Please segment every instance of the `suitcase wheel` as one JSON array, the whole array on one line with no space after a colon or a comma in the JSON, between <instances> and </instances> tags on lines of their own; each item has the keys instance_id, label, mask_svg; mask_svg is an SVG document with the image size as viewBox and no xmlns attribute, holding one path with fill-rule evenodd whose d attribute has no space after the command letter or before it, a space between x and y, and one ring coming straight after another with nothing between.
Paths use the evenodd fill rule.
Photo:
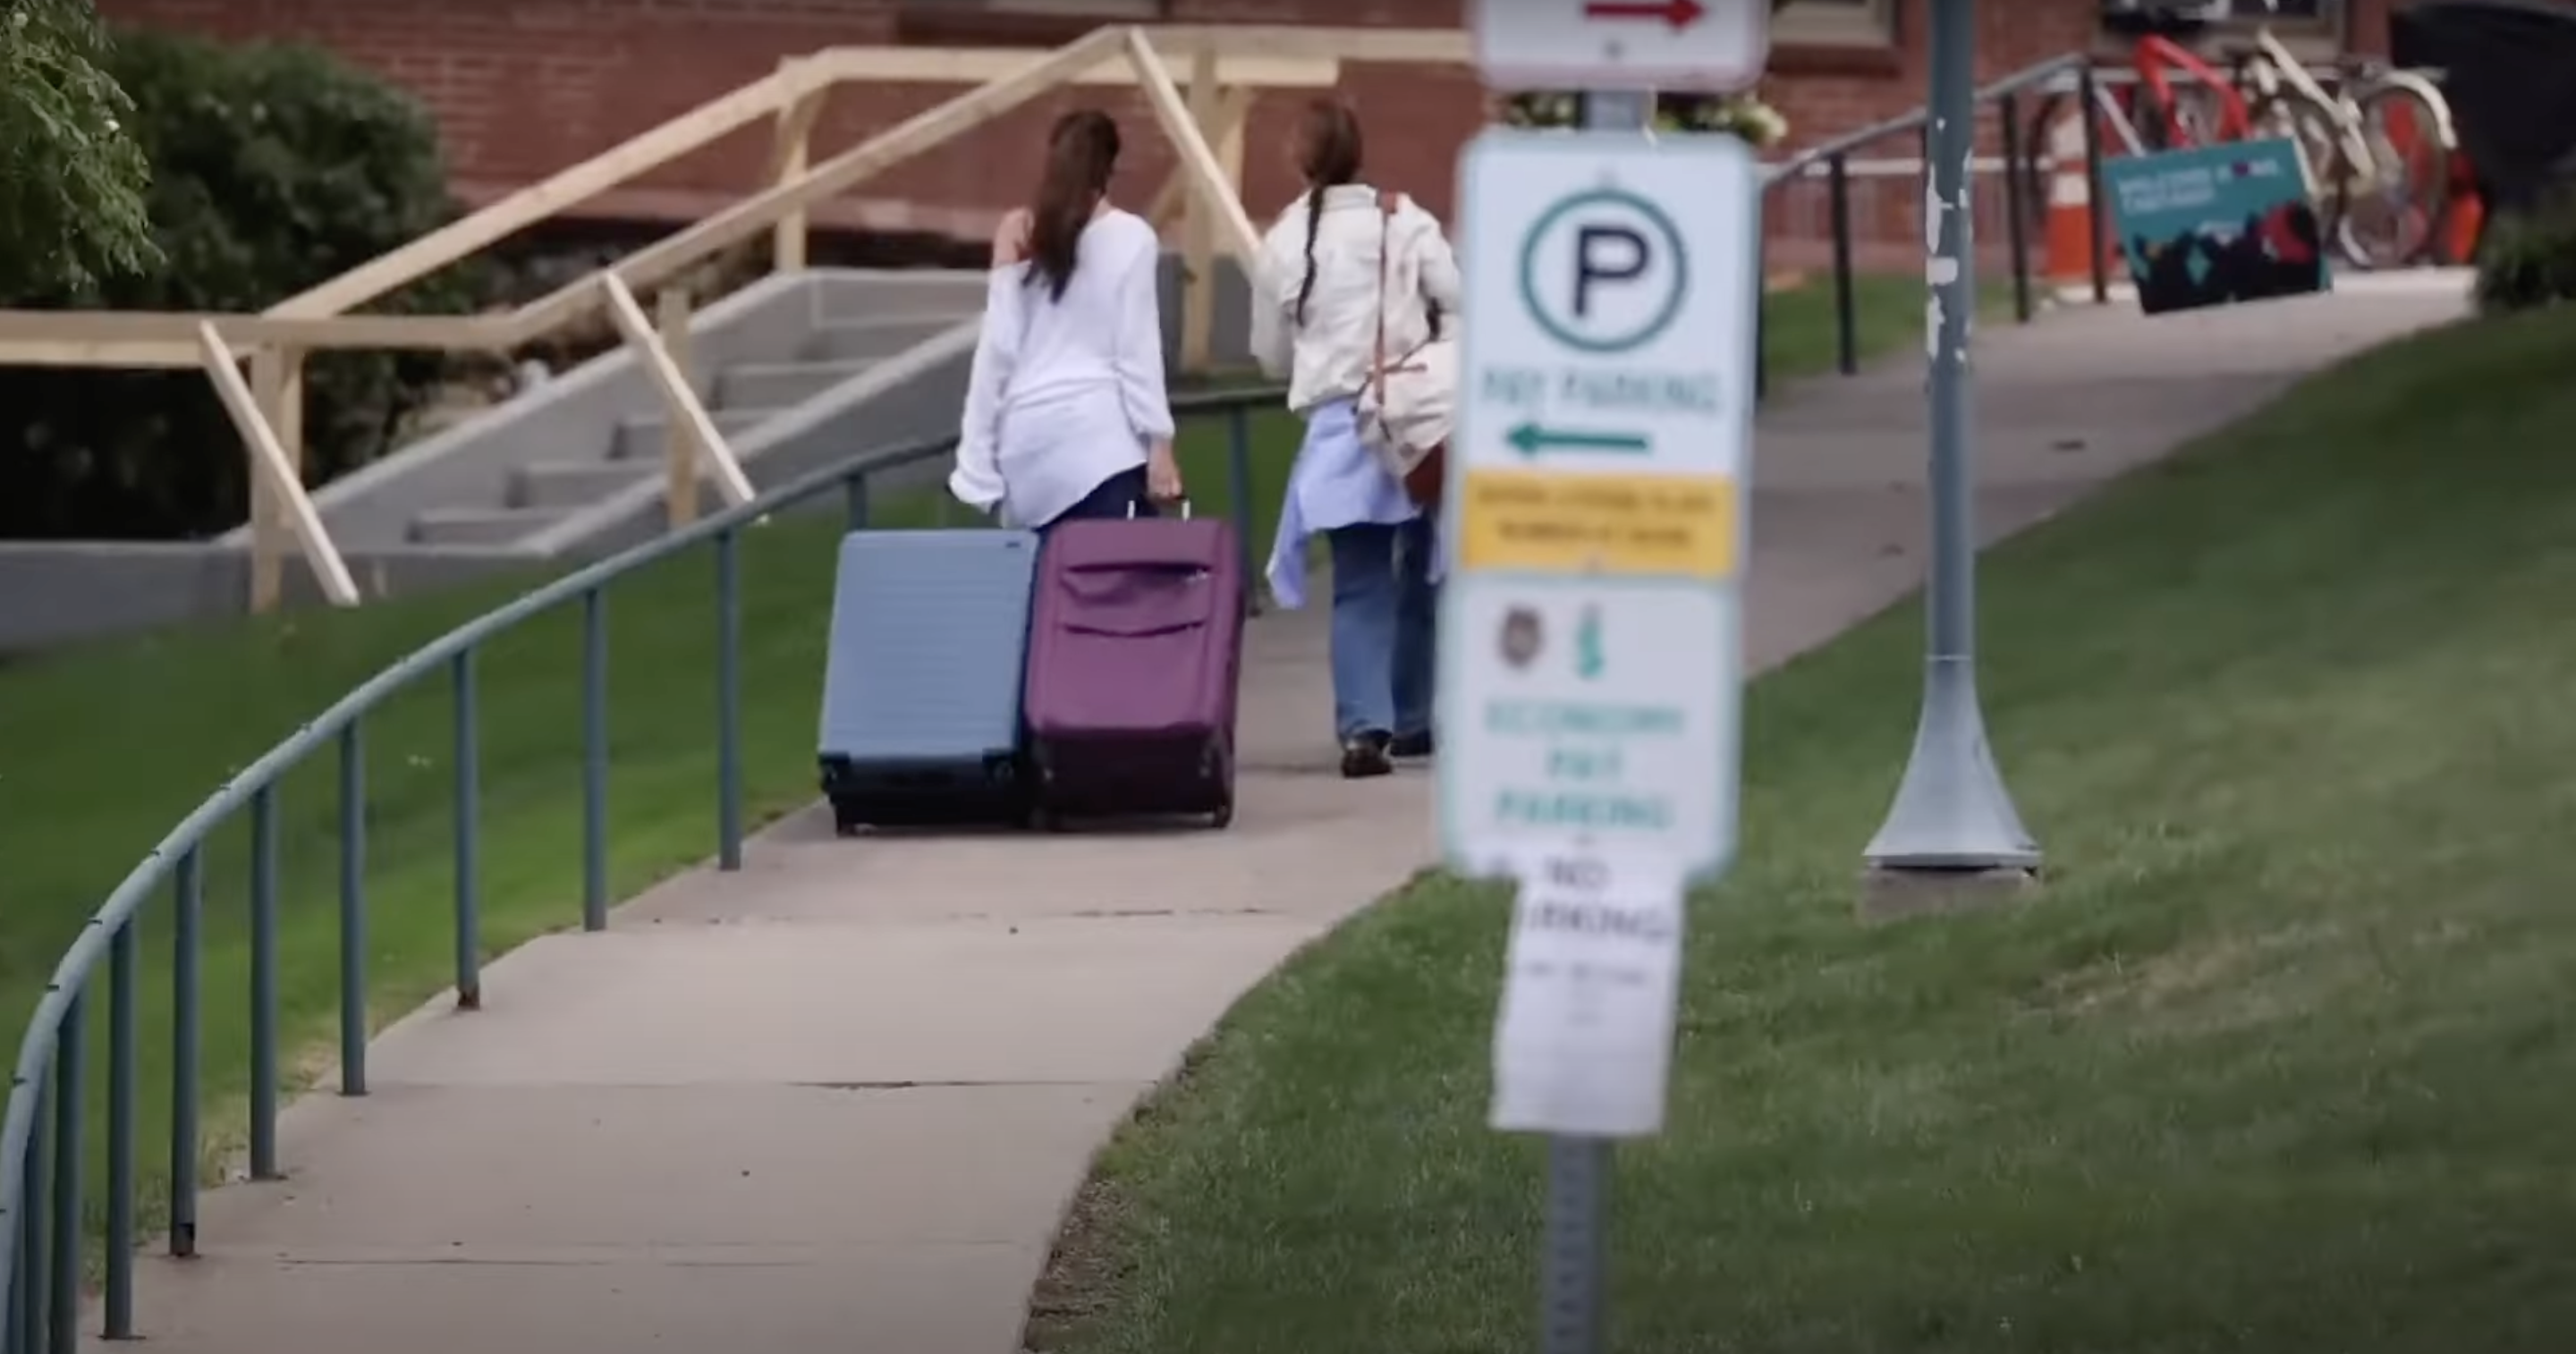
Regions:
<instances>
[{"instance_id":1,"label":"suitcase wheel","mask_svg":"<svg viewBox=\"0 0 2576 1354\"><path fill-rule=\"evenodd\" d=\"M1234 817L1234 806L1231 796L1227 796L1210 815L1210 826L1213 830L1222 831L1230 827Z\"/></svg>"}]
</instances>

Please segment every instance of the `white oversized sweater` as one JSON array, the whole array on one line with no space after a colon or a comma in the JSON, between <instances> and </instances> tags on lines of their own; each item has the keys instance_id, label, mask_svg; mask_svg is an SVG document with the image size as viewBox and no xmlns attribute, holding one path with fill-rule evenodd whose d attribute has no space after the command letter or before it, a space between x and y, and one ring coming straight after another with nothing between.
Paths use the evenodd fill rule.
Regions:
<instances>
[{"instance_id":1,"label":"white oversized sweater","mask_svg":"<svg viewBox=\"0 0 2576 1354\"><path fill-rule=\"evenodd\" d=\"M1110 477L1143 464L1148 444L1174 435L1166 391L1157 287L1160 246L1151 224L1132 213L1109 209L1093 219L1078 242L1076 267L1062 298L1052 297L1025 262L992 270L982 333L973 358L951 491L963 502L983 510L998 508L1008 524L1035 527L1049 523Z\"/></svg>"}]
</instances>

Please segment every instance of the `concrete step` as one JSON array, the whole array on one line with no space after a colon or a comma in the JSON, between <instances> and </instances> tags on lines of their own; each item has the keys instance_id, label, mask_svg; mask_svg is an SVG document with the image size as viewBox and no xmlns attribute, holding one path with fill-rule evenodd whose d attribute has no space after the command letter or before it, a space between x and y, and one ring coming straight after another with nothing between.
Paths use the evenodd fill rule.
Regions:
<instances>
[{"instance_id":1,"label":"concrete step","mask_svg":"<svg viewBox=\"0 0 2576 1354\"><path fill-rule=\"evenodd\" d=\"M982 270L877 270L837 275L835 285L820 293L817 320L828 324L859 320L968 315L982 312L988 288L990 275Z\"/></svg>"},{"instance_id":2,"label":"concrete step","mask_svg":"<svg viewBox=\"0 0 2576 1354\"><path fill-rule=\"evenodd\" d=\"M508 495L508 507L524 509L569 509L587 506L656 473L658 462L639 457L621 459L555 460L534 462L513 468Z\"/></svg>"},{"instance_id":3,"label":"concrete step","mask_svg":"<svg viewBox=\"0 0 2576 1354\"><path fill-rule=\"evenodd\" d=\"M620 419L606 452L611 459L648 458L657 460L664 455L666 419L657 416ZM775 408L740 408L711 410L711 417L720 434L729 438L775 415L779 410Z\"/></svg>"},{"instance_id":4,"label":"concrete step","mask_svg":"<svg viewBox=\"0 0 2576 1354\"><path fill-rule=\"evenodd\" d=\"M413 543L427 545L507 545L557 523L569 514L562 508L514 507L444 507L425 510L414 517L408 533Z\"/></svg>"},{"instance_id":5,"label":"concrete step","mask_svg":"<svg viewBox=\"0 0 2576 1354\"><path fill-rule=\"evenodd\" d=\"M801 403L879 364L871 358L833 361L779 363L745 363L725 368L717 375L716 402L722 409L755 408L776 409Z\"/></svg>"},{"instance_id":6,"label":"concrete step","mask_svg":"<svg viewBox=\"0 0 2576 1354\"><path fill-rule=\"evenodd\" d=\"M817 325L805 343L803 355L809 361L864 361L889 359L980 313L980 305L951 313L931 316L834 321Z\"/></svg>"}]
</instances>

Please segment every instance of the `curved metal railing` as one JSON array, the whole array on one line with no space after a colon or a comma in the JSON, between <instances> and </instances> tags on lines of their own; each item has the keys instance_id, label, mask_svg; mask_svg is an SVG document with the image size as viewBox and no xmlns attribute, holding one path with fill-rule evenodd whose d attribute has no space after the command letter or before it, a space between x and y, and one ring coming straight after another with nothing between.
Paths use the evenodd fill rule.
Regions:
<instances>
[{"instance_id":1,"label":"curved metal railing","mask_svg":"<svg viewBox=\"0 0 2576 1354\"><path fill-rule=\"evenodd\" d=\"M251 1179L279 1178L278 871L277 785L286 774L336 741L338 762L340 1093L366 1094L365 719L385 700L444 670L454 693L455 992L463 1009L481 1003L476 653L487 643L557 606L581 607L583 929L603 930L608 917L608 589L638 569L706 544L714 551L718 869L740 868L745 827L741 778L739 533L773 514L840 488L851 528L867 525L869 477L950 453L950 436L880 450L796 479L760 497L571 573L463 624L382 670L266 752L192 810L124 877L62 956L22 1038L0 1129L0 1347L7 1354L77 1354L86 1295L88 1034L92 1007L105 998L108 1054L102 1334L132 1339L139 1183L136 1159L139 915L166 884L174 905L167 1244L174 1257L195 1253L199 1155L203 849L210 835L242 811L250 813L250 1063L248 1162ZM1284 405L1284 390L1265 386L1174 397L1175 416L1223 415L1228 427L1233 509L1247 569L1251 563L1250 412Z\"/></svg>"},{"instance_id":2,"label":"curved metal railing","mask_svg":"<svg viewBox=\"0 0 2576 1354\"><path fill-rule=\"evenodd\" d=\"M246 809L250 816L250 1178L278 1178L277 782L336 739L339 763L340 1092L366 1093L365 717L387 699L444 668L455 696L455 989L465 1009L481 1002L476 653L485 643L558 606L581 606L583 926L603 930L609 906L606 696L608 589L635 570L711 543L716 572L717 860L721 870L740 868L744 829L741 777L738 533L774 513L841 488L850 525L867 525L869 477L949 453L955 439L940 437L859 456L556 580L454 629L362 683L209 796L127 874L64 954L21 1040L0 1139L0 1354L77 1354L85 1293L85 1125L88 1021L104 964L108 1058L102 1333L131 1339L139 1179L136 1171L138 915L165 884L174 903L168 1249L177 1256L195 1253L199 1161L202 847L212 832ZM1979 90L1979 102L1999 112L2018 319L2030 319L2026 174L2038 137L2020 118L2020 96L2077 91L2079 109L2092 106L2094 71L2082 56L2068 56L2026 67ZM1803 150L1769 167L1765 193L1814 174L1829 180L1839 369L1858 369L1847 159L1853 150L1924 126L1919 110ZM1175 415L1222 414L1228 421L1235 516L1248 529L1251 410L1281 405L1283 391L1262 387L1175 397ZM1238 532L1249 576L1254 545L1249 529ZM2086 117L2088 161L2099 161L2092 118Z\"/></svg>"}]
</instances>

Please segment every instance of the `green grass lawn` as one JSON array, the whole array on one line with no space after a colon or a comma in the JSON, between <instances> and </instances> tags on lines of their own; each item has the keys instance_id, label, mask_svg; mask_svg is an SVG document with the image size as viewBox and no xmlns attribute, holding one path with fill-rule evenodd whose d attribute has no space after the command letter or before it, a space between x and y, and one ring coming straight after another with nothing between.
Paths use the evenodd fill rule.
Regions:
<instances>
[{"instance_id":1,"label":"green grass lawn","mask_svg":"<svg viewBox=\"0 0 2576 1354\"><path fill-rule=\"evenodd\" d=\"M118 881L195 804L343 693L412 650L537 581L526 575L354 610L197 627L0 666L0 1041L11 1053L59 955ZM712 561L700 550L635 574L611 591L611 864L617 897L707 857L715 845ZM494 955L538 934L579 923L579 614L570 608L523 625L479 658L483 946ZM451 974L452 733L448 685L440 674L398 697L367 721L370 1010L381 1023L445 987ZM837 518L789 517L744 535L742 636L746 799L753 822L776 816L814 795L813 744ZM290 1079L302 1086L330 1054L336 1002L336 764L328 749L281 786L281 1007ZM247 824L238 820L209 847L203 1040L211 1151L237 1142L247 1081ZM146 1191L160 1187L167 1131L168 906L145 911L141 1114ZM1774 371L1795 373L1831 367L1830 299L1819 290L1772 298ZM1299 429L1275 410L1253 418L1253 539L1267 546ZM1187 420L1181 454L1197 512L1229 513L1235 500L1221 420ZM877 504L880 522L903 526L964 519L942 495L914 494ZM1917 319L1864 310L1864 344L1873 352L1904 341ZM516 999L505 986L487 994L497 1009Z\"/></svg>"},{"instance_id":2,"label":"green grass lawn","mask_svg":"<svg viewBox=\"0 0 2576 1354\"><path fill-rule=\"evenodd\" d=\"M2311 382L2268 411L1996 551L1983 570L1987 692L1999 759L2051 862L2045 891L2023 906L1867 928L1853 919L1859 851L1887 807L1915 716L1923 618L1910 604L1755 684L1749 696L1742 858L1726 885L1695 899L1668 1132L1618 1154L1611 1348L1773 1354L2558 1354L2576 1329L2576 698L2576 309L2401 342ZM1247 998L1101 1159L1039 1310L1032 1346L1056 1354L1306 1354L1333 1349L1482 1354L1533 1349L1542 1151L1483 1127L1506 909L1499 892L1431 877L1361 915Z\"/></svg>"}]
</instances>

